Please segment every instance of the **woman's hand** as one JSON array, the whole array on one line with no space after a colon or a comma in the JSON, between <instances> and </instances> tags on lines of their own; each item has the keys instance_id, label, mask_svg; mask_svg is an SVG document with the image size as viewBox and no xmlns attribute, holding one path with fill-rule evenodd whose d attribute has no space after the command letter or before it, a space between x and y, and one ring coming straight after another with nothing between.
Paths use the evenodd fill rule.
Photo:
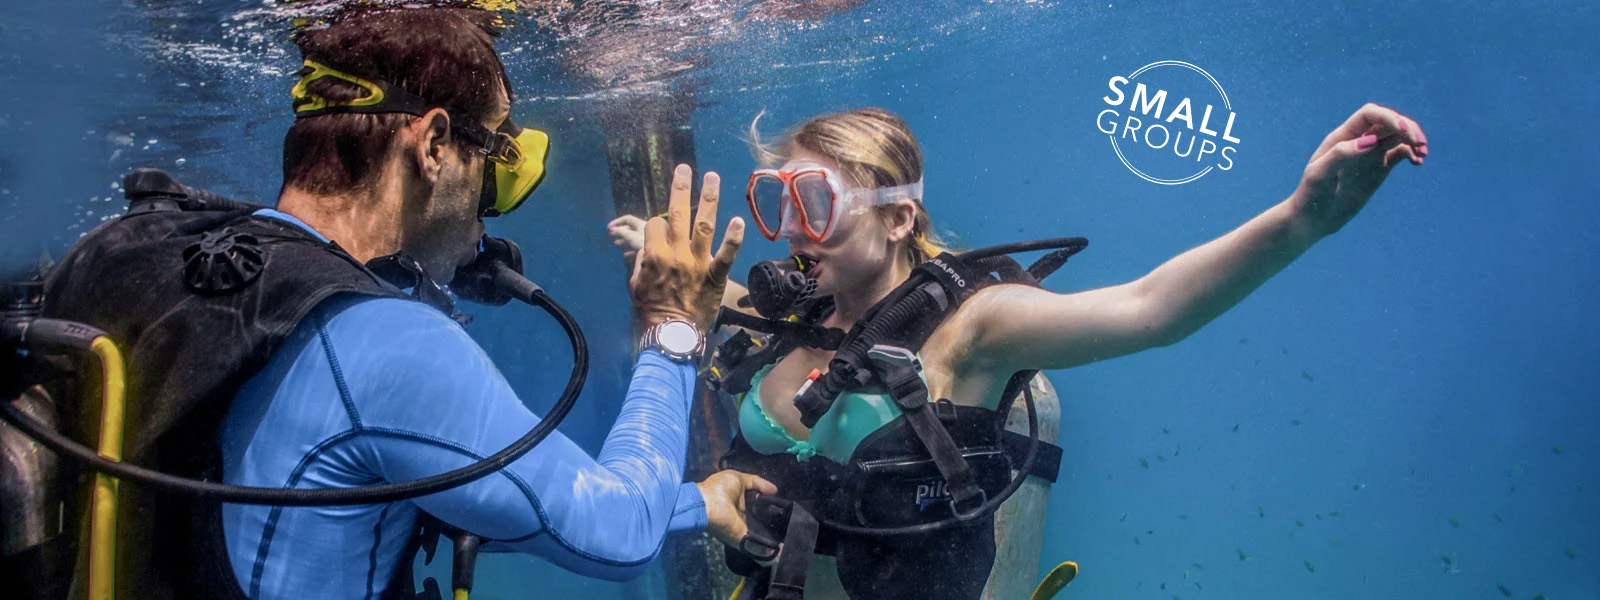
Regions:
<instances>
[{"instance_id":1,"label":"woman's hand","mask_svg":"<svg viewBox=\"0 0 1600 600\"><path fill-rule=\"evenodd\" d=\"M718 541L736 548L748 532L745 518L745 499L747 490L754 490L762 494L777 494L777 489L774 484L758 476L731 470L725 470L713 474L697 484L705 503L708 520L708 530Z\"/></svg>"},{"instance_id":2,"label":"woman's hand","mask_svg":"<svg viewBox=\"0 0 1600 600\"><path fill-rule=\"evenodd\" d=\"M607 224L608 234L613 244L621 250L626 261L632 263L637 253L644 246L644 234L645 220L637 216L631 215L621 215Z\"/></svg>"},{"instance_id":3,"label":"woman's hand","mask_svg":"<svg viewBox=\"0 0 1600 600\"><path fill-rule=\"evenodd\" d=\"M1299 187L1292 198L1297 217L1316 234L1325 235L1338 231L1358 213L1381 185L1392 168L1404 159L1420 166L1429 152L1426 135L1415 121L1389 108L1370 103L1361 108L1342 125L1329 134L1315 152L1305 170Z\"/></svg>"}]
</instances>

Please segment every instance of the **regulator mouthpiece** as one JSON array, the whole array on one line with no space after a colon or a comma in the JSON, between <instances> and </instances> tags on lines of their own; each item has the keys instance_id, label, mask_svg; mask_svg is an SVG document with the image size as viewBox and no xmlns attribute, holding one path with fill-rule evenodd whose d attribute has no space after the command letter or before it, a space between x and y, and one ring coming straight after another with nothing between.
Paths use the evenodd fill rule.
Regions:
<instances>
[{"instance_id":1,"label":"regulator mouthpiece","mask_svg":"<svg viewBox=\"0 0 1600 600\"><path fill-rule=\"evenodd\" d=\"M812 298L816 289L816 281L805 274L816 264L816 260L808 256L798 254L787 258L771 260L758 263L751 268L747 281L749 291L748 302L762 316L771 319L783 318L789 315L794 307Z\"/></svg>"}]
</instances>

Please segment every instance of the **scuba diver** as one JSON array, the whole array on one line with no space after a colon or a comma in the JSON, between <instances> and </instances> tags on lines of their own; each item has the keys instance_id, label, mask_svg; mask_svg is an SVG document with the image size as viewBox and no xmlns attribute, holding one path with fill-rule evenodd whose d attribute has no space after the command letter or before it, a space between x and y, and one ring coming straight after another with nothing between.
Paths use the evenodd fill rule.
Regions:
<instances>
[{"instance_id":1,"label":"scuba diver","mask_svg":"<svg viewBox=\"0 0 1600 600\"><path fill-rule=\"evenodd\" d=\"M36 285L6 305L2 438L14 425L50 448L94 465L97 475L62 469L60 501L43 506L67 533L35 546L5 572L22 574L26 597L157 598L440 598L431 578L418 596L410 573L414 555L449 531L469 565L453 596L466 598L473 549L528 552L582 575L623 580L641 572L670 532L705 530L731 544L746 534L740 507L748 492L776 493L771 482L726 470L697 484L682 482L697 357L744 230L737 219L712 254L718 196L716 174L706 173L695 219L690 216L691 171L680 165L674 175L669 214L650 221L630 285L636 319L645 329L627 397L597 460L553 429L581 390L588 355L576 324L521 274L521 256L514 243L484 236L484 219L519 209L543 177L548 137L510 122L511 85L492 43L498 32L491 13L454 9L352 9L294 37L305 61L292 92L296 116L284 144L284 183L275 209L229 201L146 169L125 180L131 211L88 234ZM454 315L452 295L495 305L517 298L551 312L573 340L574 376L547 420L532 414ZM32 371L72 370L77 393L56 395L57 435L32 379L18 382L20 360ZM67 366L39 359L50 342L92 350L101 362ZM99 456L79 444L99 437ZM74 485L93 477L93 490Z\"/></svg>"},{"instance_id":2,"label":"scuba diver","mask_svg":"<svg viewBox=\"0 0 1600 600\"><path fill-rule=\"evenodd\" d=\"M730 282L717 324L741 328L719 346L703 377L738 400L738 432L721 465L760 475L778 485L778 497L753 496L746 505L751 532L728 552L728 565L747 579L734 597L780 599L1013 598L995 591L1008 583L988 581L997 552L994 512L1028 478L1054 479L1061 451L1041 440L1035 413L1025 436L1005 429L1006 417L1017 400L1036 413L1028 382L1039 370L1068 368L1177 343L1226 311L1320 240L1349 223L1401 159L1420 165L1428 152L1421 126L1394 110L1368 103L1324 139L1305 169L1299 188L1287 199L1220 238L1181 254L1131 283L1068 294L1046 292L1038 283L1088 243L1080 237L1028 242L958 253L947 250L934 233L924 199L922 150L904 121L882 109L868 108L811 118L765 146L753 121L750 139L762 168L751 174L746 194L755 225L766 239L788 241L792 257L755 264L744 288ZM615 244L627 251L639 246L642 220L624 215L609 225ZM1076 564L1064 563L1036 591L1033 598L1048 598L1076 574ZM1004 255L1041 248L1054 251L1025 269Z\"/></svg>"}]
</instances>

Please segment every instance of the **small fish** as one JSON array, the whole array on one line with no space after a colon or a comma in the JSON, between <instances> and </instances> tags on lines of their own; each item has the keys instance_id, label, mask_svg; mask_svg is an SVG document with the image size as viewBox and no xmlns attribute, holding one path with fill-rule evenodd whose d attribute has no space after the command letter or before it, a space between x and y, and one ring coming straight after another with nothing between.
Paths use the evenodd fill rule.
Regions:
<instances>
[{"instance_id":1,"label":"small fish","mask_svg":"<svg viewBox=\"0 0 1600 600\"><path fill-rule=\"evenodd\" d=\"M1125 522L1131 514L1129 512L1125 512L1121 517L1118 522Z\"/></svg>"},{"instance_id":2,"label":"small fish","mask_svg":"<svg viewBox=\"0 0 1600 600\"><path fill-rule=\"evenodd\" d=\"M1331 511L1327 514L1332 517L1337 517L1341 516L1341 511Z\"/></svg>"},{"instance_id":3,"label":"small fish","mask_svg":"<svg viewBox=\"0 0 1600 600\"><path fill-rule=\"evenodd\" d=\"M1238 343L1243 344L1247 344L1250 338L1246 337L1243 337L1239 338Z\"/></svg>"},{"instance_id":4,"label":"small fish","mask_svg":"<svg viewBox=\"0 0 1600 600\"><path fill-rule=\"evenodd\" d=\"M1445 566L1448 567L1452 566L1454 561L1454 556L1442 556L1441 559Z\"/></svg>"},{"instance_id":5,"label":"small fish","mask_svg":"<svg viewBox=\"0 0 1600 600\"><path fill-rule=\"evenodd\" d=\"M1025 178L1021 181L1026 185L1031 184L1031 179L1027 178Z\"/></svg>"},{"instance_id":6,"label":"small fish","mask_svg":"<svg viewBox=\"0 0 1600 600\"><path fill-rule=\"evenodd\" d=\"M1509 598L1513 596L1512 592L1505 586L1501 584L1497 584L1496 587L1504 596Z\"/></svg>"},{"instance_id":7,"label":"small fish","mask_svg":"<svg viewBox=\"0 0 1600 600\"><path fill-rule=\"evenodd\" d=\"M1260 517L1264 518L1265 514L1264 507L1262 507L1258 506L1258 513Z\"/></svg>"},{"instance_id":8,"label":"small fish","mask_svg":"<svg viewBox=\"0 0 1600 600\"><path fill-rule=\"evenodd\" d=\"M1295 522L1297 526L1302 527L1306 526L1305 525L1304 521L1300 520L1296 520Z\"/></svg>"},{"instance_id":9,"label":"small fish","mask_svg":"<svg viewBox=\"0 0 1600 600\"><path fill-rule=\"evenodd\" d=\"M1180 514L1178 517L1179 520L1187 520L1188 518L1186 514Z\"/></svg>"},{"instance_id":10,"label":"small fish","mask_svg":"<svg viewBox=\"0 0 1600 600\"><path fill-rule=\"evenodd\" d=\"M1289 350L1285 347L1283 348L1282 349L1282 353L1283 355L1287 355L1289 354Z\"/></svg>"},{"instance_id":11,"label":"small fish","mask_svg":"<svg viewBox=\"0 0 1600 600\"><path fill-rule=\"evenodd\" d=\"M1201 564L1197 563L1191 563L1191 567L1195 568L1196 569L1201 569L1205 568Z\"/></svg>"},{"instance_id":12,"label":"small fish","mask_svg":"<svg viewBox=\"0 0 1600 600\"><path fill-rule=\"evenodd\" d=\"M1165 582L1162 582L1160 585L1160 589L1165 590L1166 588L1167 587Z\"/></svg>"},{"instance_id":13,"label":"small fish","mask_svg":"<svg viewBox=\"0 0 1600 600\"><path fill-rule=\"evenodd\" d=\"M1305 561L1305 566L1308 571L1315 574L1316 570L1315 565L1309 561Z\"/></svg>"},{"instance_id":14,"label":"small fish","mask_svg":"<svg viewBox=\"0 0 1600 600\"><path fill-rule=\"evenodd\" d=\"M1176 447L1175 446L1175 450L1173 454L1174 457L1178 456L1181 451L1181 445Z\"/></svg>"},{"instance_id":15,"label":"small fish","mask_svg":"<svg viewBox=\"0 0 1600 600\"><path fill-rule=\"evenodd\" d=\"M1321 520L1323 519L1323 515L1320 513L1316 513L1315 516L1316 519Z\"/></svg>"},{"instance_id":16,"label":"small fish","mask_svg":"<svg viewBox=\"0 0 1600 600\"><path fill-rule=\"evenodd\" d=\"M1352 486L1352 490L1359 491L1366 487L1366 485L1363 481L1363 483L1357 483Z\"/></svg>"},{"instance_id":17,"label":"small fish","mask_svg":"<svg viewBox=\"0 0 1600 600\"><path fill-rule=\"evenodd\" d=\"M1193 582L1197 589L1199 589L1203 590L1203 586L1197 581Z\"/></svg>"},{"instance_id":18,"label":"small fish","mask_svg":"<svg viewBox=\"0 0 1600 600\"><path fill-rule=\"evenodd\" d=\"M1238 432L1240 425L1241 424L1235 424L1232 429L1233 432Z\"/></svg>"},{"instance_id":19,"label":"small fish","mask_svg":"<svg viewBox=\"0 0 1600 600\"><path fill-rule=\"evenodd\" d=\"M1572 560L1576 560L1576 555L1574 550L1570 548L1566 548L1565 553L1568 558Z\"/></svg>"},{"instance_id":20,"label":"small fish","mask_svg":"<svg viewBox=\"0 0 1600 600\"><path fill-rule=\"evenodd\" d=\"M1236 549L1238 556L1239 561L1246 561L1253 557L1243 552L1242 549Z\"/></svg>"},{"instance_id":21,"label":"small fish","mask_svg":"<svg viewBox=\"0 0 1600 600\"><path fill-rule=\"evenodd\" d=\"M1341 544L1340 543L1340 538L1330 538L1329 540L1330 544L1337 545Z\"/></svg>"},{"instance_id":22,"label":"small fish","mask_svg":"<svg viewBox=\"0 0 1600 600\"><path fill-rule=\"evenodd\" d=\"M1170 432L1168 428L1162 428L1163 435L1164 434L1170 434Z\"/></svg>"},{"instance_id":23,"label":"small fish","mask_svg":"<svg viewBox=\"0 0 1600 600\"><path fill-rule=\"evenodd\" d=\"M1161 463L1165 463L1165 456L1163 455L1158 455L1157 457L1157 461Z\"/></svg>"},{"instance_id":24,"label":"small fish","mask_svg":"<svg viewBox=\"0 0 1600 600\"><path fill-rule=\"evenodd\" d=\"M1149 461L1146 459L1140 459L1140 463L1141 467L1148 469L1149 467Z\"/></svg>"},{"instance_id":25,"label":"small fish","mask_svg":"<svg viewBox=\"0 0 1600 600\"><path fill-rule=\"evenodd\" d=\"M1298 426L1302 424L1302 421L1299 419L1295 419L1291 421L1293 425Z\"/></svg>"},{"instance_id":26,"label":"small fish","mask_svg":"<svg viewBox=\"0 0 1600 600\"><path fill-rule=\"evenodd\" d=\"M1136 589L1142 589L1143 582L1141 579L1136 585Z\"/></svg>"},{"instance_id":27,"label":"small fish","mask_svg":"<svg viewBox=\"0 0 1600 600\"><path fill-rule=\"evenodd\" d=\"M1499 513L1495 513L1494 512L1493 517L1496 521L1497 522L1503 522L1503 518Z\"/></svg>"},{"instance_id":28,"label":"small fish","mask_svg":"<svg viewBox=\"0 0 1600 600\"><path fill-rule=\"evenodd\" d=\"M1134 541L1136 545L1141 545L1140 539L1138 537L1134 537Z\"/></svg>"},{"instance_id":29,"label":"small fish","mask_svg":"<svg viewBox=\"0 0 1600 600\"><path fill-rule=\"evenodd\" d=\"M1153 530L1147 530L1146 535L1153 535Z\"/></svg>"},{"instance_id":30,"label":"small fish","mask_svg":"<svg viewBox=\"0 0 1600 600\"><path fill-rule=\"evenodd\" d=\"M1534 596L1533 600L1546 600L1545 596L1541 594Z\"/></svg>"},{"instance_id":31,"label":"small fish","mask_svg":"<svg viewBox=\"0 0 1600 600\"><path fill-rule=\"evenodd\" d=\"M1555 454L1561 454L1565 453L1566 449L1564 445L1558 444L1552 447L1552 452Z\"/></svg>"},{"instance_id":32,"label":"small fish","mask_svg":"<svg viewBox=\"0 0 1600 600\"><path fill-rule=\"evenodd\" d=\"M1314 377L1310 373L1306 371L1302 371L1301 376L1309 381L1315 381Z\"/></svg>"},{"instance_id":33,"label":"small fish","mask_svg":"<svg viewBox=\"0 0 1600 600\"><path fill-rule=\"evenodd\" d=\"M1455 517L1451 517L1449 520L1450 525L1454 528L1457 528L1461 525L1459 519Z\"/></svg>"}]
</instances>

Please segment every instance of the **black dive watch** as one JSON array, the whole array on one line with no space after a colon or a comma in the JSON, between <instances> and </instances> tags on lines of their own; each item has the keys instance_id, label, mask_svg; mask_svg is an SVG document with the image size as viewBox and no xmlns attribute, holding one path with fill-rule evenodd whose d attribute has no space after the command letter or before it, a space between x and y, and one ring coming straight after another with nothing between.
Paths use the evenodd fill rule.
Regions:
<instances>
[{"instance_id":1,"label":"black dive watch","mask_svg":"<svg viewBox=\"0 0 1600 600\"><path fill-rule=\"evenodd\" d=\"M642 341L643 348L654 348L673 361L683 363L697 362L707 342L705 337L691 322L680 319L669 319L645 329Z\"/></svg>"}]
</instances>

